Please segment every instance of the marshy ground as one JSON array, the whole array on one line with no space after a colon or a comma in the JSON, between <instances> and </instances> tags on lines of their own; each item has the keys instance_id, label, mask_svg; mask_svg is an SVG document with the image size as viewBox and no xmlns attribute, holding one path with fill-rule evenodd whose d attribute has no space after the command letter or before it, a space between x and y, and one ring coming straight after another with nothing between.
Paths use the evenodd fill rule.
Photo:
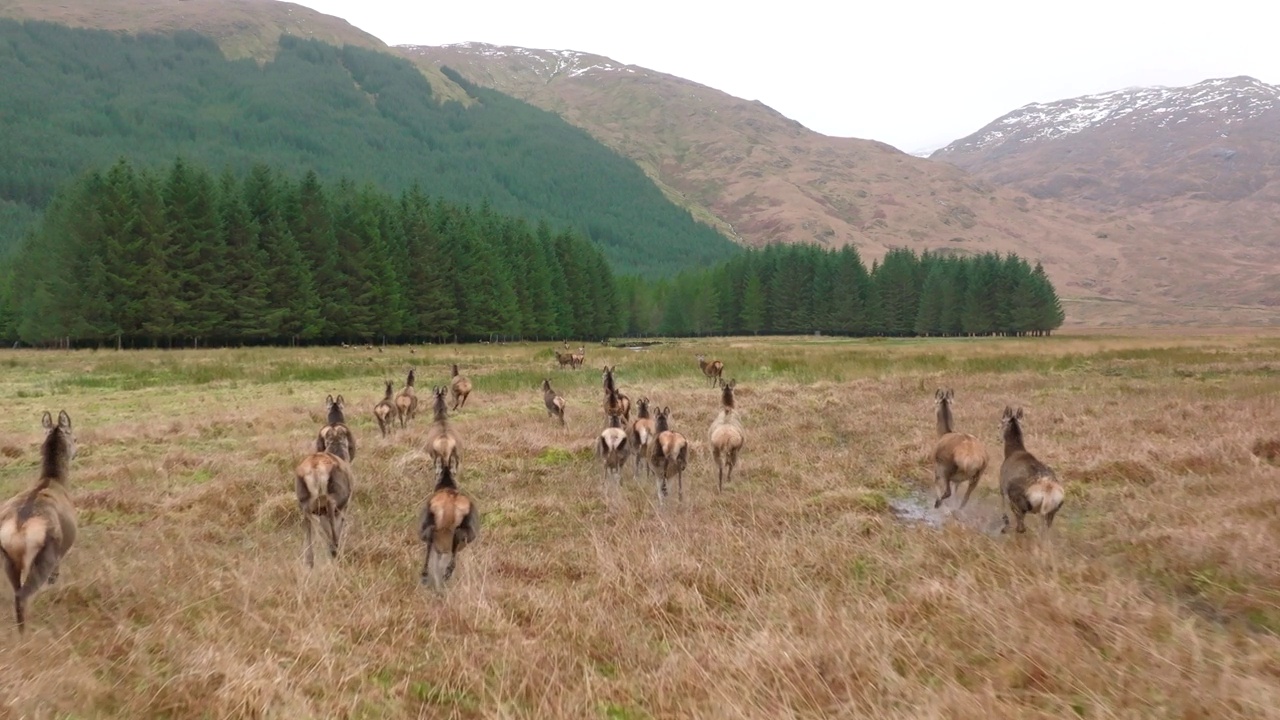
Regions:
<instances>
[{"instance_id":1,"label":"marshy ground","mask_svg":"<svg viewBox=\"0 0 1280 720\"><path fill-rule=\"evenodd\" d=\"M1216 334L892 341L782 338L682 341L632 350L588 345L582 371L557 369L551 343L344 350L340 349L0 353L0 487L7 498L37 477L41 411L69 411L80 447L70 472L82 530L58 580L31 601L26 638L13 629L6 589L0 617L0 701L14 717L494 717L1263 718L1280 712L1280 335ZM424 549L414 530L432 479L422 441L430 419L425 401L409 429L381 439L372 412L390 378L398 391L412 365L420 398L447 381L454 361L475 385L465 409L450 417L463 443L460 482L484 514L480 541L462 552L452 588L441 598L418 585ZM603 426L600 366L613 364L622 391L672 408L672 423L694 446L683 502L655 509L653 481L624 470L620 500L608 504L591 444ZM341 393L359 443L344 555L305 571L291 471L313 444L328 393ZM998 535L999 417L1005 404L1024 406L1027 448L1058 471L1068 498L1049 537L1033 516L1026 536ZM992 464L966 510L932 509L933 394L937 387L955 388L955 425L986 442ZM719 496L706 434L720 401L694 360L701 353L723 360L736 387L747 443L732 484ZM566 430L546 414L540 385L544 377L567 399Z\"/></svg>"}]
</instances>

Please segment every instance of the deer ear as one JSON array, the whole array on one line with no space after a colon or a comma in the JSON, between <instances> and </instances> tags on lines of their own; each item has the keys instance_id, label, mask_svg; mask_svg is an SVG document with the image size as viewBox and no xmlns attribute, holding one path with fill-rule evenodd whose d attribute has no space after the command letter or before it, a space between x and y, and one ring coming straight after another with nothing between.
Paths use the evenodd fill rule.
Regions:
<instances>
[{"instance_id":1,"label":"deer ear","mask_svg":"<svg viewBox=\"0 0 1280 720\"><path fill-rule=\"evenodd\" d=\"M1015 419L1023 419L1023 408L1018 407L1014 415Z\"/></svg>"},{"instance_id":2,"label":"deer ear","mask_svg":"<svg viewBox=\"0 0 1280 720\"><path fill-rule=\"evenodd\" d=\"M325 401L327 405L332 405L334 401L332 394L330 394L326 396L326 400Z\"/></svg>"},{"instance_id":3,"label":"deer ear","mask_svg":"<svg viewBox=\"0 0 1280 720\"><path fill-rule=\"evenodd\" d=\"M345 403L344 399L342 395L338 395L336 400L337 404L341 405L345 405Z\"/></svg>"},{"instance_id":4,"label":"deer ear","mask_svg":"<svg viewBox=\"0 0 1280 720\"><path fill-rule=\"evenodd\" d=\"M46 429L52 429L54 425L53 426L52 416L48 411L44 411L42 418L42 426Z\"/></svg>"},{"instance_id":5,"label":"deer ear","mask_svg":"<svg viewBox=\"0 0 1280 720\"><path fill-rule=\"evenodd\" d=\"M58 419L58 426L64 430L69 430L71 427L71 419L65 410L61 410Z\"/></svg>"}]
</instances>

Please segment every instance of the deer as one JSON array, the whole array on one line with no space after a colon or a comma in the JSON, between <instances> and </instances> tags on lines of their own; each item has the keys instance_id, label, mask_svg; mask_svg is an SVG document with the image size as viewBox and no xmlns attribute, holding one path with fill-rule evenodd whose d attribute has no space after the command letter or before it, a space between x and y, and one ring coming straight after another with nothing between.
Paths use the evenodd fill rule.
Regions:
<instances>
[{"instance_id":1,"label":"deer","mask_svg":"<svg viewBox=\"0 0 1280 720\"><path fill-rule=\"evenodd\" d=\"M339 552L346 508L352 493L354 479L350 463L350 433L346 425L337 425L324 437L325 449L307 456L295 467L295 490L304 525L304 560L308 568L314 567L313 534L317 526L327 543L330 557L336 558Z\"/></svg>"},{"instance_id":2,"label":"deer","mask_svg":"<svg viewBox=\"0 0 1280 720\"><path fill-rule=\"evenodd\" d=\"M608 416L609 425L601 433L595 445L595 455L602 460L604 466L606 482L612 479L615 489L619 485L621 470L626 463L630 449L628 438L628 434L624 428L620 417L616 415Z\"/></svg>"},{"instance_id":3,"label":"deer","mask_svg":"<svg viewBox=\"0 0 1280 720\"><path fill-rule=\"evenodd\" d=\"M427 431L426 444L434 465L449 467L454 474L460 471L460 443L456 433L448 425L447 416L446 387L434 387L432 391L434 399L434 415L432 424Z\"/></svg>"},{"instance_id":4,"label":"deer","mask_svg":"<svg viewBox=\"0 0 1280 720\"><path fill-rule=\"evenodd\" d=\"M565 415L566 403L564 398L553 390L548 379L544 379L542 384L545 407L550 417L557 417L562 427L565 427Z\"/></svg>"},{"instance_id":5,"label":"deer","mask_svg":"<svg viewBox=\"0 0 1280 720\"><path fill-rule=\"evenodd\" d=\"M325 402L328 409L326 425L322 426L317 436L315 447L315 452L323 452L326 446L326 438L336 426L347 427L349 451L348 460L353 462L356 452L356 441L354 435L346 425L344 413L345 402L342 395L334 396L328 395Z\"/></svg>"},{"instance_id":6,"label":"deer","mask_svg":"<svg viewBox=\"0 0 1280 720\"><path fill-rule=\"evenodd\" d=\"M637 416L631 425L629 433L629 440L634 458L634 468L633 477L638 477L643 460L648 457L649 448L656 434L654 421L649 412L650 400L646 397L641 397L636 400ZM645 463L645 470L647 474L652 474L652 469Z\"/></svg>"},{"instance_id":7,"label":"deer","mask_svg":"<svg viewBox=\"0 0 1280 720\"><path fill-rule=\"evenodd\" d=\"M934 508L939 508L952 494L953 485L969 482L959 507L964 508L986 469L989 460L987 451L982 441L973 435L954 431L952 413L953 389L939 389L935 393L936 414L938 439L934 451L935 481L937 493Z\"/></svg>"},{"instance_id":8,"label":"deer","mask_svg":"<svg viewBox=\"0 0 1280 720\"><path fill-rule=\"evenodd\" d=\"M604 409L606 416L613 415L618 415L627 423L630 419L630 401L629 397L616 388L613 374L616 370L616 366L603 366L603 385L605 394L604 403Z\"/></svg>"},{"instance_id":9,"label":"deer","mask_svg":"<svg viewBox=\"0 0 1280 720\"><path fill-rule=\"evenodd\" d=\"M426 555L420 581L440 593L451 578L456 566L457 557L461 550L478 539L481 519L475 503L458 489L452 469L447 465L436 466L436 484L426 503L419 527L419 537L427 546Z\"/></svg>"},{"instance_id":10,"label":"deer","mask_svg":"<svg viewBox=\"0 0 1280 720\"><path fill-rule=\"evenodd\" d=\"M655 421L655 436L649 451L649 462L659 477L658 484L658 499L660 503L668 496L668 481L672 476L678 479L678 499L683 500L682 474L688 463L689 451L688 442L682 434L671 430L669 420L671 412L669 406L657 410Z\"/></svg>"},{"instance_id":11,"label":"deer","mask_svg":"<svg viewBox=\"0 0 1280 720\"><path fill-rule=\"evenodd\" d=\"M407 426L407 422L415 417L418 404L414 386L415 382L415 370L411 368L408 372L405 386L395 398L395 405L399 424L402 429Z\"/></svg>"},{"instance_id":12,"label":"deer","mask_svg":"<svg viewBox=\"0 0 1280 720\"><path fill-rule=\"evenodd\" d=\"M585 345L579 347L578 353L571 353L571 365L573 369L580 369L585 362Z\"/></svg>"},{"instance_id":13,"label":"deer","mask_svg":"<svg viewBox=\"0 0 1280 720\"><path fill-rule=\"evenodd\" d=\"M374 414L380 430L382 437L386 437L390 430L394 428L396 410L393 397L393 382L388 379L385 383L385 391L383 399L374 406Z\"/></svg>"},{"instance_id":14,"label":"deer","mask_svg":"<svg viewBox=\"0 0 1280 720\"><path fill-rule=\"evenodd\" d=\"M56 425L50 413L44 411L41 422L46 434L41 449L41 473L35 486L9 499L0 509L0 549L6 574L14 590L14 611L19 634L24 634L28 602L45 586L55 584L59 576L61 561L71 549L77 536L77 516L69 491L69 475L70 463L77 453L71 418L65 410L60 410Z\"/></svg>"},{"instance_id":15,"label":"deer","mask_svg":"<svg viewBox=\"0 0 1280 720\"><path fill-rule=\"evenodd\" d=\"M1025 533L1024 517L1027 513L1043 515L1046 532L1051 529L1054 518L1064 503L1065 489L1053 470L1025 449L1021 425L1023 409L1006 406L1003 412L1001 423L1005 449L1005 455L1000 471L1000 487L1005 511L1003 515L1002 534L1007 532L1009 525L1009 511L1015 515L1017 533Z\"/></svg>"},{"instance_id":16,"label":"deer","mask_svg":"<svg viewBox=\"0 0 1280 720\"><path fill-rule=\"evenodd\" d=\"M726 478L731 481L732 473L745 440L745 435L736 411L734 391L737 380L731 379L728 383L720 382L722 393L722 410L709 426L709 437L713 455L718 469L718 482L717 491L722 492Z\"/></svg>"},{"instance_id":17,"label":"deer","mask_svg":"<svg viewBox=\"0 0 1280 720\"><path fill-rule=\"evenodd\" d=\"M454 403L452 410L457 411L464 405L472 389L472 383L467 377L460 375L458 366L456 363L452 365L452 375L449 387Z\"/></svg>"},{"instance_id":18,"label":"deer","mask_svg":"<svg viewBox=\"0 0 1280 720\"><path fill-rule=\"evenodd\" d=\"M561 370L568 365L571 369L575 367L575 358L574 354L570 352L562 353L559 351L553 349L555 356Z\"/></svg>"},{"instance_id":19,"label":"deer","mask_svg":"<svg viewBox=\"0 0 1280 720\"><path fill-rule=\"evenodd\" d=\"M713 360L709 362L706 360L704 355L698 355L697 360L700 368L704 375L712 381L711 383L714 387L723 375L724 365L720 360Z\"/></svg>"}]
</instances>

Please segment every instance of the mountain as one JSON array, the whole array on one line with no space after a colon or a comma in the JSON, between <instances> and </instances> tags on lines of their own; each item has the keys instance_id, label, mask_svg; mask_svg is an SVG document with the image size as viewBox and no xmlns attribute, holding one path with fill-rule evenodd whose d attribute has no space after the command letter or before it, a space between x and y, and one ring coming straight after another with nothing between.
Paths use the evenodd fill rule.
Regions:
<instances>
[{"instance_id":1,"label":"mountain","mask_svg":"<svg viewBox=\"0 0 1280 720\"><path fill-rule=\"evenodd\" d=\"M281 35L271 60L227 59L212 39L193 31L137 35L0 19L0 96L6 99L0 118L0 190L0 220L18 224L0 230L11 238L72 179L126 157L143 166L168 165L178 156L216 168L244 172L261 162L296 176L313 169L325 180L341 176L396 192L416 184L427 194L457 203L488 204L498 212L581 232L600 243L611 264L620 272L671 275L686 268L713 264L738 252L731 242L668 201L635 165L556 116L491 90L458 86L472 103L441 102L420 70L398 54Z\"/></svg>"},{"instance_id":2,"label":"mountain","mask_svg":"<svg viewBox=\"0 0 1280 720\"><path fill-rule=\"evenodd\" d=\"M1022 107L930 155L965 169L984 181L1049 201L1059 201L1110 216L1120 235L1133 232L1126 227L1137 223L1194 257L1189 289L1228 302L1280 306L1280 281L1273 270L1280 262L1280 240L1274 228L1280 225L1280 87L1245 76L1205 80L1190 86L1133 88ZM1170 253L1158 250L1152 258L1157 269L1170 266Z\"/></svg>"}]
</instances>

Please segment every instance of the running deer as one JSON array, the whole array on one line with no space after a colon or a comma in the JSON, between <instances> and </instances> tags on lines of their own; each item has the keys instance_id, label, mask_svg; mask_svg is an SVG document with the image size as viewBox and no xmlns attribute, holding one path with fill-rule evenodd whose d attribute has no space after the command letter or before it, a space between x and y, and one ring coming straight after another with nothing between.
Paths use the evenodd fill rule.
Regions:
<instances>
[{"instance_id":1,"label":"running deer","mask_svg":"<svg viewBox=\"0 0 1280 720\"><path fill-rule=\"evenodd\" d=\"M1023 416L1022 408L1012 409L1006 405L1002 418L1002 431L1005 448L1005 457L1000 470L1000 489L1005 508L1001 533L1007 532L1009 525L1009 511L1013 512L1016 519L1016 529L1019 534L1025 532L1024 516L1028 513L1043 515L1046 532L1051 528L1054 518L1064 502L1065 490L1053 470L1025 449L1021 424Z\"/></svg>"},{"instance_id":2,"label":"running deer","mask_svg":"<svg viewBox=\"0 0 1280 720\"><path fill-rule=\"evenodd\" d=\"M724 365L720 360L707 361L704 355L698 355L697 360L702 373L711 380L712 386L716 386L723 373Z\"/></svg>"},{"instance_id":3,"label":"running deer","mask_svg":"<svg viewBox=\"0 0 1280 720\"><path fill-rule=\"evenodd\" d=\"M313 545L313 533L317 527L327 543L330 557L335 559L339 553L346 508L353 490L353 475L350 464L350 434L345 425L337 425L325 436L325 449L303 459L295 469L295 489L304 524L304 560L309 568L314 566Z\"/></svg>"},{"instance_id":4,"label":"running deer","mask_svg":"<svg viewBox=\"0 0 1280 720\"><path fill-rule=\"evenodd\" d=\"M944 501L951 496L953 485L966 482L968 484L959 508L964 509L986 468L989 460L987 451L983 443L975 436L954 431L953 427L952 406L954 394L952 389L937 389L935 396L938 439L934 452L936 495L935 508L941 507Z\"/></svg>"},{"instance_id":5,"label":"running deer","mask_svg":"<svg viewBox=\"0 0 1280 720\"><path fill-rule=\"evenodd\" d=\"M458 553L469 544L476 542L480 528L480 515L473 501L458 489L453 472L446 464L436 467L436 485L426 503L419 528L419 538L428 545L421 577L422 584L431 586L437 591L442 591L455 570Z\"/></svg>"},{"instance_id":6,"label":"running deer","mask_svg":"<svg viewBox=\"0 0 1280 720\"><path fill-rule=\"evenodd\" d=\"M326 445L326 439L335 427L341 426L347 429L348 441L349 461L353 462L356 452L356 443L354 435L346 425L344 413L345 402L342 395L335 397L330 395L325 398L328 411L326 425L322 426L318 434L315 445L315 452L324 452Z\"/></svg>"},{"instance_id":7,"label":"running deer","mask_svg":"<svg viewBox=\"0 0 1280 720\"><path fill-rule=\"evenodd\" d=\"M549 379L544 379L542 386L544 398L544 404L549 415L558 418L562 427L565 427L565 413L566 403L563 397L554 391L551 387Z\"/></svg>"},{"instance_id":8,"label":"running deer","mask_svg":"<svg viewBox=\"0 0 1280 720\"><path fill-rule=\"evenodd\" d=\"M630 427L629 439L634 459L634 472L633 477L638 477L642 463L648 456L649 449L656 434L654 421L650 415L649 406L651 401L646 397L641 397L636 400L637 417ZM652 469L645 463L645 470L647 474L652 474Z\"/></svg>"},{"instance_id":9,"label":"running deer","mask_svg":"<svg viewBox=\"0 0 1280 720\"><path fill-rule=\"evenodd\" d=\"M396 412L393 396L393 383L389 380L385 382L385 393L383 398L374 408L375 418L379 426L381 434L385 438L388 434L390 430L394 428L394 416Z\"/></svg>"},{"instance_id":10,"label":"running deer","mask_svg":"<svg viewBox=\"0 0 1280 720\"><path fill-rule=\"evenodd\" d=\"M616 366L603 366L603 384L605 396L603 405L606 416L617 415L623 419L624 423L630 421L630 400L628 396L616 388L613 374L616 370Z\"/></svg>"},{"instance_id":11,"label":"running deer","mask_svg":"<svg viewBox=\"0 0 1280 720\"><path fill-rule=\"evenodd\" d=\"M649 462L658 476L658 498L660 502L668 496L668 481L672 476L678 479L678 499L683 500L682 474L688 463L689 449L687 441L683 435L670 429L669 419L671 411L668 406L657 410L655 422L655 436L649 451Z\"/></svg>"},{"instance_id":12,"label":"running deer","mask_svg":"<svg viewBox=\"0 0 1280 720\"><path fill-rule=\"evenodd\" d=\"M722 397L722 410L710 425L709 435L713 456L718 469L718 492L722 491L725 479L732 480L732 473L745 440L745 436L736 409L734 391L737 381L732 379L727 383L721 381Z\"/></svg>"},{"instance_id":13,"label":"running deer","mask_svg":"<svg viewBox=\"0 0 1280 720\"><path fill-rule=\"evenodd\" d=\"M20 635L24 633L27 604L33 596L47 584L52 585L58 579L61 561L73 546L77 533L77 517L69 492L69 466L77 451L70 416L62 410L55 425L49 412L44 412L41 422L47 433L41 449L41 475L35 487L19 494L0 506L0 553L3 557L6 574L13 588L15 617Z\"/></svg>"},{"instance_id":14,"label":"running deer","mask_svg":"<svg viewBox=\"0 0 1280 720\"><path fill-rule=\"evenodd\" d=\"M418 407L418 400L415 393L415 370L411 368L408 372L405 386L395 398L395 404L398 420L401 428L405 428L408 421L416 417L416 411Z\"/></svg>"},{"instance_id":15,"label":"running deer","mask_svg":"<svg viewBox=\"0 0 1280 720\"><path fill-rule=\"evenodd\" d=\"M602 460L605 472L606 482L612 479L614 488L619 487L621 470L625 464L630 450L627 431L623 429L621 420L616 414L608 417L609 425L601 433L596 443L595 450L596 456Z\"/></svg>"},{"instance_id":16,"label":"running deer","mask_svg":"<svg viewBox=\"0 0 1280 720\"><path fill-rule=\"evenodd\" d=\"M434 398L434 412L433 423L428 429L425 441L434 465L449 467L454 474L460 471L460 442L455 432L449 427L447 418L446 387L436 387L432 390Z\"/></svg>"},{"instance_id":17,"label":"running deer","mask_svg":"<svg viewBox=\"0 0 1280 720\"><path fill-rule=\"evenodd\" d=\"M457 364L452 364L452 375L449 388L454 402L452 410L456 411L465 405L467 398L472 390L472 383L468 378L459 374L459 369Z\"/></svg>"}]
</instances>

